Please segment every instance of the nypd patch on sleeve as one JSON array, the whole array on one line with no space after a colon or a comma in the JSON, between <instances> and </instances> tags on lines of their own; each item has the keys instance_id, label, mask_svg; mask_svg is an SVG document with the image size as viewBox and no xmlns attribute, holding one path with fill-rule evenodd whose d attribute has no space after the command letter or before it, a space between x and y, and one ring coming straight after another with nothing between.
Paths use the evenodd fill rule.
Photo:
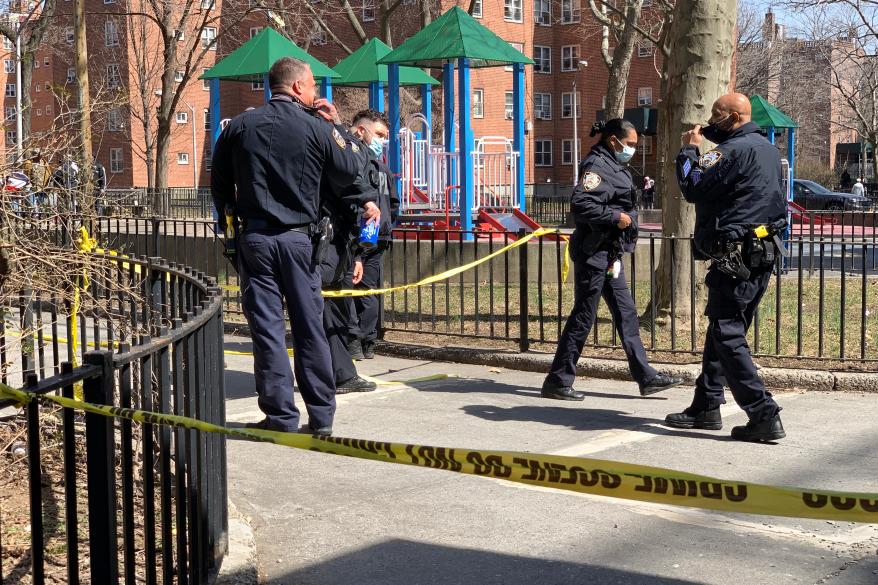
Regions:
<instances>
[{"instance_id":1,"label":"nypd patch on sleeve","mask_svg":"<svg viewBox=\"0 0 878 585\"><path fill-rule=\"evenodd\" d=\"M592 172L586 172L583 176L581 180L582 188L586 191L592 191L598 187L602 183L602 178L599 174Z\"/></svg>"},{"instance_id":2,"label":"nypd patch on sleeve","mask_svg":"<svg viewBox=\"0 0 878 585\"><path fill-rule=\"evenodd\" d=\"M336 143L342 150L346 149L346 142L340 133L336 128L332 128L332 134L334 139Z\"/></svg>"},{"instance_id":3,"label":"nypd patch on sleeve","mask_svg":"<svg viewBox=\"0 0 878 585\"><path fill-rule=\"evenodd\" d=\"M699 161L699 165L702 169L706 170L711 168L717 164L722 158L722 153L716 150L712 150L702 155Z\"/></svg>"}]
</instances>

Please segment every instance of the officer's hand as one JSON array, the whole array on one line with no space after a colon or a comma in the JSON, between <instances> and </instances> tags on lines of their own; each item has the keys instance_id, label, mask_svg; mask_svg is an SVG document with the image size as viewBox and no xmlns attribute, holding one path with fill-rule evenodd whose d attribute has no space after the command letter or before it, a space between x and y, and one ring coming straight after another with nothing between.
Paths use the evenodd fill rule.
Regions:
<instances>
[{"instance_id":1,"label":"officer's hand","mask_svg":"<svg viewBox=\"0 0 878 585\"><path fill-rule=\"evenodd\" d=\"M682 144L685 146L692 145L697 147L701 145L703 141L703 136L701 133L701 125L696 125L693 129L689 131L682 134Z\"/></svg>"},{"instance_id":2,"label":"officer's hand","mask_svg":"<svg viewBox=\"0 0 878 585\"><path fill-rule=\"evenodd\" d=\"M632 220L629 215L625 213L621 213L619 221L617 225L620 229L625 229L632 224Z\"/></svg>"},{"instance_id":3,"label":"officer's hand","mask_svg":"<svg viewBox=\"0 0 878 585\"><path fill-rule=\"evenodd\" d=\"M321 98L314 101L313 107L317 109L317 113L326 120L337 124L341 124L341 119L335 106L327 100L323 98Z\"/></svg>"},{"instance_id":4,"label":"officer's hand","mask_svg":"<svg viewBox=\"0 0 878 585\"><path fill-rule=\"evenodd\" d=\"M364 209L363 216L371 223L379 224L380 218L381 213L379 207L373 202L368 202L364 205Z\"/></svg>"},{"instance_id":5,"label":"officer's hand","mask_svg":"<svg viewBox=\"0 0 878 585\"><path fill-rule=\"evenodd\" d=\"M354 265L353 273L352 282L355 285L359 284L362 280L364 272L363 267L363 263L360 261L356 261Z\"/></svg>"}]
</instances>

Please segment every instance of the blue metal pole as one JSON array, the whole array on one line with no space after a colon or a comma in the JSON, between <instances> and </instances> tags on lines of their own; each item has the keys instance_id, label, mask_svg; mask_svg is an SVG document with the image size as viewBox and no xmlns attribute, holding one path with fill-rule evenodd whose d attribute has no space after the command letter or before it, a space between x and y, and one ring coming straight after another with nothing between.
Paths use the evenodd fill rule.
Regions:
<instances>
[{"instance_id":1,"label":"blue metal pole","mask_svg":"<svg viewBox=\"0 0 878 585\"><path fill-rule=\"evenodd\" d=\"M525 175L524 164L525 158L524 123L524 79L524 65L516 62L513 66L513 150L520 154L516 167L516 177L515 196L518 201L519 208L522 212L526 212L526 204L524 194L524 185Z\"/></svg>"},{"instance_id":2,"label":"blue metal pole","mask_svg":"<svg viewBox=\"0 0 878 585\"><path fill-rule=\"evenodd\" d=\"M268 74L263 74L264 97L264 101L267 103L271 98L271 91L269 85L269 78Z\"/></svg>"},{"instance_id":3,"label":"blue metal pole","mask_svg":"<svg viewBox=\"0 0 878 585\"><path fill-rule=\"evenodd\" d=\"M376 82L370 82L368 88L368 100L369 108L374 109L376 108L375 90Z\"/></svg>"},{"instance_id":4,"label":"blue metal pole","mask_svg":"<svg viewBox=\"0 0 878 585\"><path fill-rule=\"evenodd\" d=\"M767 130L768 135L768 139L771 144L775 144L775 127L769 127Z\"/></svg>"},{"instance_id":5,"label":"blue metal pole","mask_svg":"<svg viewBox=\"0 0 878 585\"><path fill-rule=\"evenodd\" d=\"M209 84L209 106L210 114L211 140L212 152L221 131L220 122L221 124L220 97L220 79L210 79Z\"/></svg>"},{"instance_id":6,"label":"blue metal pole","mask_svg":"<svg viewBox=\"0 0 878 585\"><path fill-rule=\"evenodd\" d=\"M788 145L787 143L788 151L787 156L789 163L790 168L793 173L793 176L795 176L795 128L789 128L788 131Z\"/></svg>"},{"instance_id":7,"label":"blue metal pole","mask_svg":"<svg viewBox=\"0 0 878 585\"><path fill-rule=\"evenodd\" d=\"M399 68L399 64L388 64L388 91L390 132L389 141L389 165L392 173L396 176L397 190L400 194L402 190L400 173L401 171L401 162L399 138L400 128L400 99Z\"/></svg>"},{"instance_id":8,"label":"blue metal pole","mask_svg":"<svg viewBox=\"0 0 878 585\"><path fill-rule=\"evenodd\" d=\"M471 103L470 90L470 74L469 59L461 57L458 61L459 97L459 160L460 176L459 180L460 188L460 221L464 239L471 240L473 237L471 231L473 227L472 214L474 199L474 172L472 154L474 147L474 139L470 121L470 107Z\"/></svg>"},{"instance_id":9,"label":"blue metal pole","mask_svg":"<svg viewBox=\"0 0 878 585\"><path fill-rule=\"evenodd\" d=\"M422 105L422 112L430 129L429 132L432 132L432 86L428 84L424 84L421 89ZM429 144L431 140L431 136L427 135L425 137ZM425 133L428 132L425 128Z\"/></svg>"},{"instance_id":10,"label":"blue metal pole","mask_svg":"<svg viewBox=\"0 0 878 585\"><path fill-rule=\"evenodd\" d=\"M332 81L330 77L323 77L321 83L321 96L331 103L333 101L332 90Z\"/></svg>"},{"instance_id":11,"label":"blue metal pole","mask_svg":"<svg viewBox=\"0 0 878 585\"><path fill-rule=\"evenodd\" d=\"M444 148L446 153L453 154L455 150L455 141L454 118L455 111L454 96L455 98L454 62L443 64L443 105L445 132L444 133ZM459 185L456 166L452 158L447 165L447 186Z\"/></svg>"},{"instance_id":12,"label":"blue metal pole","mask_svg":"<svg viewBox=\"0 0 878 585\"><path fill-rule=\"evenodd\" d=\"M381 82L377 82L375 90L376 110L383 113L385 111L384 96L384 84Z\"/></svg>"}]
</instances>

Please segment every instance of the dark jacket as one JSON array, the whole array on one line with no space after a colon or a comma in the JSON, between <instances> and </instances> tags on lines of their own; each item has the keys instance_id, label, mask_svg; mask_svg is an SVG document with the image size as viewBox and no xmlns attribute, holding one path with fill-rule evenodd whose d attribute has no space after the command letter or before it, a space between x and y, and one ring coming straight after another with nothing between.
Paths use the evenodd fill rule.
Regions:
<instances>
[{"instance_id":1,"label":"dark jacket","mask_svg":"<svg viewBox=\"0 0 878 585\"><path fill-rule=\"evenodd\" d=\"M326 122L286 95L276 94L266 105L240 114L231 120L217 141L212 158L212 192L220 223L224 223L226 205L233 205L238 216L247 219L260 219L282 226L302 225L318 222L321 192L332 194L358 189L357 183L364 174L367 157L361 148L353 149L345 129ZM375 191L362 188L362 200L375 201Z\"/></svg>"},{"instance_id":2,"label":"dark jacket","mask_svg":"<svg viewBox=\"0 0 878 585\"><path fill-rule=\"evenodd\" d=\"M383 161L377 160L378 166L382 174L381 181L379 188L379 205L381 213L381 222L379 232L379 240L386 241L392 241L392 231L399 216L400 204L400 200L397 189L396 181L388 166Z\"/></svg>"},{"instance_id":3,"label":"dark jacket","mask_svg":"<svg viewBox=\"0 0 878 585\"><path fill-rule=\"evenodd\" d=\"M602 143L597 143L579 167L579 183L575 186L571 199L571 210L576 226L571 242L571 257L574 261L587 260L588 264L598 268L605 268L624 252L632 252L636 244L637 228L634 207L637 190L628 167L618 162L612 152ZM632 225L622 231L617 225L623 212L632 217Z\"/></svg>"},{"instance_id":4,"label":"dark jacket","mask_svg":"<svg viewBox=\"0 0 878 585\"><path fill-rule=\"evenodd\" d=\"M696 206L695 242L697 257L703 260L715 252L716 243L722 240L730 241L739 240L754 226L771 223L786 217L786 201L782 187L781 159L777 148L759 133L759 127L751 122L732 132L728 139L702 155L695 146L685 146L677 157L677 174L681 190L686 200Z\"/></svg>"}]
</instances>

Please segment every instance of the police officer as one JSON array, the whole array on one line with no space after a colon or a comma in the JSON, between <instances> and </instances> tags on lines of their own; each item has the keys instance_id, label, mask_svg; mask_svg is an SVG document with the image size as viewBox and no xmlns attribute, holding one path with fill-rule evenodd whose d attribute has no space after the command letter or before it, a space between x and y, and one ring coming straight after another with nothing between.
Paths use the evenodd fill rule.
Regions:
<instances>
[{"instance_id":1,"label":"police officer","mask_svg":"<svg viewBox=\"0 0 878 585\"><path fill-rule=\"evenodd\" d=\"M308 429L319 435L331 435L335 404L335 386L328 344L322 322L323 304L312 239L318 219L320 186L330 182L337 192L353 184L362 173L363 158L350 149L334 107L323 100L315 100L315 82L308 64L285 56L272 65L268 78L273 98L265 105L233 118L218 139L213 156L212 191L219 217L224 224L226 207L232 206L244 224L238 247L243 308L252 332L256 387L265 420L250 426L283 431L298 431L299 412L293 402L293 379L285 342L285 328L282 299L286 301L290 316L297 383L309 414ZM381 217L375 202L364 202L364 216L377 221Z\"/></svg>"},{"instance_id":2,"label":"police officer","mask_svg":"<svg viewBox=\"0 0 878 585\"><path fill-rule=\"evenodd\" d=\"M754 366L746 339L747 330L769 282L777 253L784 253L777 235L786 225L786 204L781 185L781 162L778 150L760 135L758 126L751 122L751 106L745 95L734 93L720 97L713 105L710 122L683 134L683 147L677 159L678 178L684 198L696 206L695 246L698 259L712 259L705 281L709 293L706 312L709 322L704 349L702 367L691 406L682 412L668 415L665 424L678 428L721 429L722 423L719 407L725 402L723 386L729 386L736 401L749 417L747 425L732 428L731 438L746 441L768 441L783 438L785 434L779 415L780 408L766 389ZM705 138L717 144L716 148L702 154L699 148Z\"/></svg>"},{"instance_id":3,"label":"police officer","mask_svg":"<svg viewBox=\"0 0 878 585\"><path fill-rule=\"evenodd\" d=\"M381 159L384 147L389 135L389 123L385 115L374 110L368 109L358 112L354 117L351 130L367 147L372 157L376 161L381 172L379 176L379 197L378 201L381 212L381 221L376 247L360 249L353 279L359 288L372 289L379 288L383 281L383 259L385 251L391 246L393 225L398 215L400 204L395 181L391 172ZM359 336L348 345L353 359L373 359L379 319L381 297L376 295L353 298L356 309L356 319Z\"/></svg>"},{"instance_id":4,"label":"police officer","mask_svg":"<svg viewBox=\"0 0 878 585\"><path fill-rule=\"evenodd\" d=\"M574 306L562 333L551 369L542 386L542 396L554 399L579 401L584 399L585 394L572 388L576 373L576 366L586 338L596 319L598 302L602 295L608 304L628 360L630 372L639 385L641 396L650 395L680 384L681 380L660 374L649 364L640 337L636 308L627 286L621 263L622 252L633 252L637 235L636 215L633 210L637 191L627 164L634 155L638 137L635 127L624 119L613 119L605 123L596 122L590 136L600 135L600 139L579 167L579 182L572 193L571 208L576 227L569 244L571 258L574 262L575 288Z\"/></svg>"}]
</instances>

